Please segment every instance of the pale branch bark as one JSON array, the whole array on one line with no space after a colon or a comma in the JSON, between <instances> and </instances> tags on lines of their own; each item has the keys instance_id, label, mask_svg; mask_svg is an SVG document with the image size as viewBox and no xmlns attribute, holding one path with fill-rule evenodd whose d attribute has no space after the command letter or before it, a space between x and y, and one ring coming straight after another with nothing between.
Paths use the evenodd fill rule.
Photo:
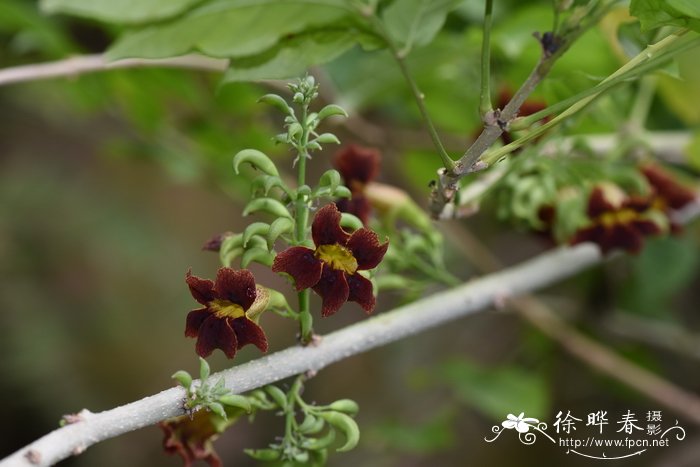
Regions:
<instances>
[{"instance_id":1,"label":"pale branch bark","mask_svg":"<svg viewBox=\"0 0 700 467\"><path fill-rule=\"evenodd\" d=\"M502 303L507 299L542 288L573 275L603 260L598 248L590 243L574 247L561 247L507 269L472 281L464 285L448 290L342 329L326 336L315 346L293 347L215 374L212 378L224 377L227 387L236 393L242 393L306 371L317 371L332 363L437 326L458 318ZM57 429L0 461L0 467L15 467L46 466L80 453L93 444L184 413L182 405L185 394L181 388L171 388L160 393L117 408L97 413L84 410L79 413L79 421ZM696 203L678 215L678 221L686 222L700 216L700 204ZM700 416L691 419L700 421Z\"/></svg>"},{"instance_id":2,"label":"pale branch bark","mask_svg":"<svg viewBox=\"0 0 700 467\"><path fill-rule=\"evenodd\" d=\"M228 60L222 59L216 59L194 54L165 59L128 59L108 62L102 54L91 55L77 56L51 62L13 67L0 70L0 86L16 83L56 78L65 77L75 77L87 73L117 69L132 68L155 67L197 69L212 71L224 71L228 65Z\"/></svg>"},{"instance_id":3,"label":"pale branch bark","mask_svg":"<svg viewBox=\"0 0 700 467\"><path fill-rule=\"evenodd\" d=\"M633 340L645 344L670 351L682 356L700 360L700 335L689 332L678 324L657 319L642 318L629 312L616 312L600 322L600 329L607 334L612 334L628 340Z\"/></svg>"},{"instance_id":4,"label":"pale branch bark","mask_svg":"<svg viewBox=\"0 0 700 467\"><path fill-rule=\"evenodd\" d=\"M508 300L507 304L523 318L550 338L555 341L570 354L591 367L627 385L652 400L699 425L700 423L700 397L670 382L637 364L619 355L611 349L583 334L564 320L543 301L529 294ZM470 232L462 228L459 235L464 253L483 273L498 270L502 267L498 259ZM697 215L700 210L700 203L697 202L678 215L680 220L687 220L692 216Z\"/></svg>"},{"instance_id":5,"label":"pale branch bark","mask_svg":"<svg viewBox=\"0 0 700 467\"><path fill-rule=\"evenodd\" d=\"M307 371L317 371L332 363L484 309L507 298L544 287L574 274L602 260L598 247L589 243L570 248L560 248L500 272L474 280L462 286L443 292L350 326L323 337L317 346L293 347L235 367L212 376L215 380L223 376L227 387L237 394ZM82 420L57 429L0 461L0 467L50 465L82 451L93 444L183 413L184 390L178 388L171 388L160 393L126 405L99 413L81 412Z\"/></svg>"},{"instance_id":6,"label":"pale branch bark","mask_svg":"<svg viewBox=\"0 0 700 467\"><path fill-rule=\"evenodd\" d=\"M654 373L626 359L600 343L585 335L569 325L541 301L531 295L512 300L511 306L518 314L543 333L556 342L569 353L590 366L633 388L644 395L696 424L700 424L700 397L660 377Z\"/></svg>"}]
</instances>

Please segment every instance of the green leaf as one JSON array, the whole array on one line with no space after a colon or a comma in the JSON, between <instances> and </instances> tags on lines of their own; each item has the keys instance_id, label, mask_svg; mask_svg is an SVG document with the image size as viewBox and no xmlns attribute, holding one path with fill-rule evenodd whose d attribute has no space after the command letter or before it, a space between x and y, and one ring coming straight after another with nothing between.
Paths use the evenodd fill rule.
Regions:
<instances>
[{"instance_id":1,"label":"green leaf","mask_svg":"<svg viewBox=\"0 0 700 467\"><path fill-rule=\"evenodd\" d=\"M186 389L190 388L192 381L192 377L188 372L183 370L179 370L170 377L174 379L182 386Z\"/></svg>"},{"instance_id":2,"label":"green leaf","mask_svg":"<svg viewBox=\"0 0 700 467\"><path fill-rule=\"evenodd\" d=\"M424 45L430 42L442 27L445 21L447 14L459 4L462 0L396 0L384 11L383 20L391 38L402 46L404 54L407 54L414 45Z\"/></svg>"},{"instance_id":3,"label":"green leaf","mask_svg":"<svg viewBox=\"0 0 700 467\"><path fill-rule=\"evenodd\" d=\"M267 392L272 398L280 409L285 410L287 405L287 395L280 389L276 386L273 385L269 385L264 388Z\"/></svg>"},{"instance_id":4,"label":"green leaf","mask_svg":"<svg viewBox=\"0 0 700 467\"><path fill-rule=\"evenodd\" d=\"M252 412L252 407L250 402L247 397L241 395L233 394L227 394L220 397L219 402L226 405L240 408L244 410L248 413Z\"/></svg>"},{"instance_id":5,"label":"green leaf","mask_svg":"<svg viewBox=\"0 0 700 467\"><path fill-rule=\"evenodd\" d=\"M269 49L261 53L255 55L233 59L223 79L223 83L258 80L263 79L286 79L301 75L311 66L328 62L341 55L356 43L356 33L348 30L315 30L285 38Z\"/></svg>"},{"instance_id":6,"label":"green leaf","mask_svg":"<svg viewBox=\"0 0 700 467\"><path fill-rule=\"evenodd\" d=\"M274 46L280 39L303 32L308 29L326 26L354 12L346 2L341 0L214 0L171 22L156 25L125 34L108 52L108 57L113 60L130 57L151 58L160 58L176 56L195 51L214 57L245 57L264 52Z\"/></svg>"},{"instance_id":7,"label":"green leaf","mask_svg":"<svg viewBox=\"0 0 700 467\"><path fill-rule=\"evenodd\" d=\"M674 9L682 15L697 19L700 19L700 3L696 0L666 0L668 5L669 6Z\"/></svg>"},{"instance_id":8,"label":"green leaf","mask_svg":"<svg viewBox=\"0 0 700 467\"><path fill-rule=\"evenodd\" d=\"M251 224L244 230L243 237L243 247L245 248L250 240L254 235L267 235L270 229L270 225L266 223L262 222L256 222Z\"/></svg>"},{"instance_id":9,"label":"green leaf","mask_svg":"<svg viewBox=\"0 0 700 467\"><path fill-rule=\"evenodd\" d=\"M700 7L696 0L632 0L630 6L630 11L631 15L638 17L643 31L645 31L665 26L671 26L688 27L700 32L700 15L698 11Z\"/></svg>"},{"instance_id":10,"label":"green leaf","mask_svg":"<svg viewBox=\"0 0 700 467\"><path fill-rule=\"evenodd\" d=\"M210 367L208 363L204 358L200 357L199 356L200 364L200 379L202 384L206 381L210 374Z\"/></svg>"},{"instance_id":11,"label":"green leaf","mask_svg":"<svg viewBox=\"0 0 700 467\"><path fill-rule=\"evenodd\" d=\"M39 5L43 11L49 13L62 13L110 22L123 23L140 23L167 19L183 12L189 7L201 2L201 0L42 0Z\"/></svg>"},{"instance_id":12,"label":"green leaf","mask_svg":"<svg viewBox=\"0 0 700 467\"><path fill-rule=\"evenodd\" d=\"M270 176L280 176L274 163L268 156L259 150L251 149L245 149L238 152L233 159L233 167L236 174L239 174L239 167L241 163L246 162Z\"/></svg>"},{"instance_id":13,"label":"green leaf","mask_svg":"<svg viewBox=\"0 0 700 467\"><path fill-rule=\"evenodd\" d=\"M541 417L547 413L548 397L545 383L540 376L516 367L481 367L468 361L459 359L444 363L438 370L438 377L452 386L458 397L463 401L497 420L501 419L509 413L517 413L524 412L530 416Z\"/></svg>"},{"instance_id":14,"label":"green leaf","mask_svg":"<svg viewBox=\"0 0 700 467\"><path fill-rule=\"evenodd\" d=\"M685 287L691 286L700 266L700 253L691 240L666 237L649 239L638 257L630 258L631 264L630 278L621 287L622 308L633 312L662 318L668 317L672 298Z\"/></svg>"},{"instance_id":15,"label":"green leaf","mask_svg":"<svg viewBox=\"0 0 700 467\"><path fill-rule=\"evenodd\" d=\"M254 247L249 249L242 254L241 261L241 267L244 268L248 267L249 264L254 261L269 267L272 265L275 255L267 250L267 248Z\"/></svg>"},{"instance_id":16,"label":"green leaf","mask_svg":"<svg viewBox=\"0 0 700 467\"><path fill-rule=\"evenodd\" d=\"M243 216L246 216L252 213L262 211L273 215L276 217L286 217L292 219L291 215L283 203L273 198L257 198L247 204L243 212Z\"/></svg>"},{"instance_id":17,"label":"green leaf","mask_svg":"<svg viewBox=\"0 0 700 467\"><path fill-rule=\"evenodd\" d=\"M360 431L356 422L349 416L343 413L331 411L332 412L322 412L317 414L327 422L344 433L346 440L345 444L337 449L338 452L345 452L353 449L358 444L360 437Z\"/></svg>"}]
</instances>

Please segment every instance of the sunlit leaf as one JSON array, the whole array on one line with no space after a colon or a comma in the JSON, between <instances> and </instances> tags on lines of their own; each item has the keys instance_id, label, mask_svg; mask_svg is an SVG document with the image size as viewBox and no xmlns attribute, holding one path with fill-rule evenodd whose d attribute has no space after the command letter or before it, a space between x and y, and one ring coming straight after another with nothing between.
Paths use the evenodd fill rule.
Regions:
<instances>
[{"instance_id":1,"label":"sunlit leaf","mask_svg":"<svg viewBox=\"0 0 700 467\"><path fill-rule=\"evenodd\" d=\"M201 0L41 0L40 5L43 10L49 13L63 13L95 19L108 22L127 23L135 23L160 20L174 16L184 11L189 7L201 2Z\"/></svg>"}]
</instances>

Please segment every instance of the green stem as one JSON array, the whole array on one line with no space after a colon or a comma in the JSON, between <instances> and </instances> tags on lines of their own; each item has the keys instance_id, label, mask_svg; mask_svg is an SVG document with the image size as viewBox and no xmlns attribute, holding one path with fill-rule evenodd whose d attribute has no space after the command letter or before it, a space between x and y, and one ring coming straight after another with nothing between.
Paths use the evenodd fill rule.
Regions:
<instances>
[{"instance_id":1,"label":"green stem","mask_svg":"<svg viewBox=\"0 0 700 467\"><path fill-rule=\"evenodd\" d=\"M300 340L303 345L307 344L312 340L313 334L313 319L310 312L310 305L309 289L304 289L298 293L298 302L299 308L298 312L300 327ZM308 114L308 104L303 104L302 109L302 117L300 123L302 126L302 134L300 143L298 149L298 163L297 168L298 172L297 183L298 188L302 187L305 183L306 171L306 162L308 158L308 154L307 147L309 135L309 130L306 122ZM297 246L306 242L308 218L309 216L309 206L306 195L302 195L297 192L297 198L295 204L295 212L296 216L295 223L295 239Z\"/></svg>"},{"instance_id":2,"label":"green stem","mask_svg":"<svg viewBox=\"0 0 700 467\"><path fill-rule=\"evenodd\" d=\"M486 0L485 5L481 57L481 84L480 107L480 113L482 117L493 110L491 101L490 88L490 36L492 21L492 16L493 0Z\"/></svg>"},{"instance_id":3,"label":"green stem","mask_svg":"<svg viewBox=\"0 0 700 467\"><path fill-rule=\"evenodd\" d=\"M385 29L383 23L374 15L367 18L374 28L379 37L384 41L390 50L411 90L422 117L425 123L433 143L441 159L444 166L448 171L452 172L455 167L455 162L446 151L442 143L425 104L425 96L420 90L405 62L405 52L401 51Z\"/></svg>"},{"instance_id":4,"label":"green stem","mask_svg":"<svg viewBox=\"0 0 700 467\"><path fill-rule=\"evenodd\" d=\"M650 45L643 51L604 80L590 91L590 95L579 100L544 125L534 129L524 136L498 149L489 152L482 157L483 161L490 165L496 162L506 155L521 147L584 108L614 84L618 84L631 76L651 69L674 56L691 48L700 45L700 38L695 37L677 43L688 30L683 30L677 34L671 35L654 44ZM528 119L537 115L533 113Z\"/></svg>"},{"instance_id":5,"label":"green stem","mask_svg":"<svg viewBox=\"0 0 700 467\"><path fill-rule=\"evenodd\" d=\"M656 89L657 78L654 76L645 76L640 82L635 101L630 113L628 124L626 131L630 133L635 133L640 132L645 128L647 119L651 108Z\"/></svg>"}]
</instances>

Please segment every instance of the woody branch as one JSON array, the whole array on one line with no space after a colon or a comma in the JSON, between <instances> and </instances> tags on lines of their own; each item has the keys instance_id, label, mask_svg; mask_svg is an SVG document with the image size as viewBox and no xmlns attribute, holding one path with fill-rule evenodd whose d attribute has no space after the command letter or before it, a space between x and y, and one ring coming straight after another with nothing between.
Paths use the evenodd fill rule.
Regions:
<instances>
[{"instance_id":1,"label":"woody branch","mask_svg":"<svg viewBox=\"0 0 700 467\"><path fill-rule=\"evenodd\" d=\"M317 346L293 347L218 373L214 378L223 377L227 388L236 393L245 392L288 377L309 371L316 371L343 359L424 331L455 319L484 310L509 298L540 289L575 274L603 260L598 248L590 243L573 247L559 248L512 267L418 301L345 328L325 336ZM185 395L182 388L171 388L160 393L120 407L97 413L84 410L78 414L76 422L57 429L0 461L0 467L14 467L47 466L73 455L79 454L91 445L184 413L182 405ZM700 402L686 407L681 415L700 424ZM686 221L700 216L700 205L696 204L683 214ZM678 388L690 401L698 398Z\"/></svg>"}]
</instances>

